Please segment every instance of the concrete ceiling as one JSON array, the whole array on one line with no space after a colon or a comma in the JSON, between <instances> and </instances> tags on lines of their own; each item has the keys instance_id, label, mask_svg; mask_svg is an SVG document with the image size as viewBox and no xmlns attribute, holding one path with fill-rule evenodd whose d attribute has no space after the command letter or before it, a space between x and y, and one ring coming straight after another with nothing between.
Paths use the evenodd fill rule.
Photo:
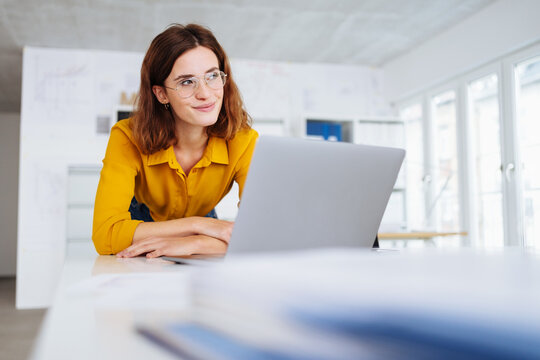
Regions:
<instances>
[{"instance_id":1,"label":"concrete ceiling","mask_svg":"<svg viewBox=\"0 0 540 360\"><path fill-rule=\"evenodd\" d=\"M116 50L144 52L154 36L166 28L167 24L196 22L211 27L231 58L239 58L284 61L340 63L379 66L454 25L493 2L493 0L243 0L57 0L51 1L29 0L0 0L0 111L20 112L22 47L26 46Z\"/></svg>"}]
</instances>

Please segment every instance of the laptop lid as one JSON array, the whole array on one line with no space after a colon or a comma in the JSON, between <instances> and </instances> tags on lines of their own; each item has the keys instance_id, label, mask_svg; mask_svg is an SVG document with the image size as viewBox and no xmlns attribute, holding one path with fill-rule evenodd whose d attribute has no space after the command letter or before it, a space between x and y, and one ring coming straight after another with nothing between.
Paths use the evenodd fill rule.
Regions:
<instances>
[{"instance_id":1,"label":"laptop lid","mask_svg":"<svg viewBox=\"0 0 540 360\"><path fill-rule=\"evenodd\" d=\"M343 246L372 247L383 215L406 152L402 149L335 142L329 142L292 138L261 136L256 146L245 185L239 210L229 245L228 254L251 252L280 251L325 247L339 247Z\"/></svg>"}]
</instances>

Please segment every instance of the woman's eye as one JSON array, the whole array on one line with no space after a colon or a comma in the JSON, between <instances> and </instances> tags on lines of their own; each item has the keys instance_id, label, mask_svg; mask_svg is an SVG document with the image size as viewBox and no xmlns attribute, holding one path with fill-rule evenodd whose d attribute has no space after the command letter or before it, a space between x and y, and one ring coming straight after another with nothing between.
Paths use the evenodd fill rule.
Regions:
<instances>
[{"instance_id":1,"label":"woman's eye","mask_svg":"<svg viewBox=\"0 0 540 360\"><path fill-rule=\"evenodd\" d=\"M194 84L194 81L191 79L187 79L182 81L179 83L179 86L184 86L182 87L191 86Z\"/></svg>"},{"instance_id":2,"label":"woman's eye","mask_svg":"<svg viewBox=\"0 0 540 360\"><path fill-rule=\"evenodd\" d=\"M215 72L207 74L207 79L210 80L214 80L219 76L217 72Z\"/></svg>"}]
</instances>

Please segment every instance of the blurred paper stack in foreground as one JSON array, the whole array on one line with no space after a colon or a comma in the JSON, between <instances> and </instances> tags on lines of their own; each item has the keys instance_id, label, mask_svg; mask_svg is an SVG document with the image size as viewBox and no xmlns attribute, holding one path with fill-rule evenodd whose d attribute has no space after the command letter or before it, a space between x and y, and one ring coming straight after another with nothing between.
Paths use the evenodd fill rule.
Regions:
<instances>
[{"instance_id":1,"label":"blurred paper stack in foreground","mask_svg":"<svg viewBox=\"0 0 540 360\"><path fill-rule=\"evenodd\" d=\"M420 252L378 252L348 249L328 249L294 253L238 257L212 267L200 268L192 278L193 306L191 319L160 324L140 324L138 331L185 358L206 359L453 359L519 359L540 358L540 255L516 249L488 253L462 249L451 252L424 251Z\"/></svg>"}]
</instances>

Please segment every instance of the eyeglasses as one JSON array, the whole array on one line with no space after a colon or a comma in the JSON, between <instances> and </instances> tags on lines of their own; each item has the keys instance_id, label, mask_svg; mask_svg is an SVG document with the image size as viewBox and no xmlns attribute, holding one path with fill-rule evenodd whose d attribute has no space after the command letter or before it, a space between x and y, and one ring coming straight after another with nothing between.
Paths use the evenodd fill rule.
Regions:
<instances>
[{"instance_id":1,"label":"eyeglasses","mask_svg":"<svg viewBox=\"0 0 540 360\"><path fill-rule=\"evenodd\" d=\"M179 82L175 88L169 87L164 85L164 87L173 90L177 91L177 92L181 98L187 98L192 96L196 91L199 87L200 79L201 78L193 76L195 77L185 78L179 81ZM217 70L204 74L204 80L206 85L212 89L217 90L222 89L226 81L227 74L222 71L217 71Z\"/></svg>"}]
</instances>

